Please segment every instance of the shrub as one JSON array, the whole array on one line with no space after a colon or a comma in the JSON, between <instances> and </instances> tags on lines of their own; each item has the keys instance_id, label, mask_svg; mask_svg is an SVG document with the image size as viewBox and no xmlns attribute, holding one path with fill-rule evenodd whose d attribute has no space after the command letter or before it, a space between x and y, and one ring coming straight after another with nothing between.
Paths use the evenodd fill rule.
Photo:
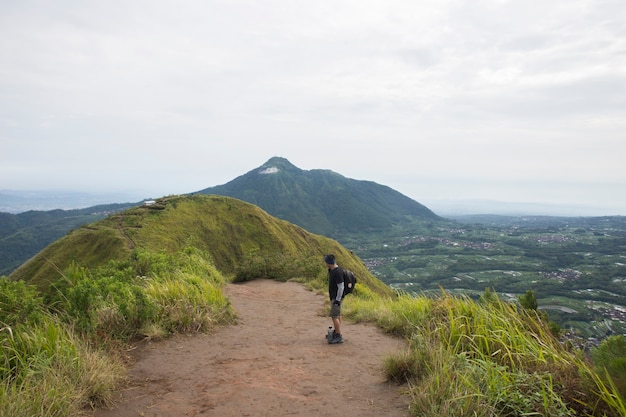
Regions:
<instances>
[{"instance_id":1,"label":"shrub","mask_svg":"<svg viewBox=\"0 0 626 417\"><path fill-rule=\"evenodd\" d=\"M72 323L81 331L88 334L99 334L123 339L133 337L140 326L150 315L152 310L141 287L141 279L133 276L132 269L123 268L115 270L112 265L93 271L73 264L65 270L62 278L55 286L58 292L53 300L56 309L62 312L68 322Z\"/></svg>"},{"instance_id":2,"label":"shrub","mask_svg":"<svg viewBox=\"0 0 626 417\"><path fill-rule=\"evenodd\" d=\"M596 368L599 375L608 375L623 397L626 397L626 338L622 335L610 336L601 343L600 346L592 350L591 354Z\"/></svg>"},{"instance_id":3,"label":"shrub","mask_svg":"<svg viewBox=\"0 0 626 417\"><path fill-rule=\"evenodd\" d=\"M11 281L5 277L0 277L0 328L6 326L12 327L19 323L35 323L40 321L43 317L43 300L35 287L27 284L22 281Z\"/></svg>"},{"instance_id":4,"label":"shrub","mask_svg":"<svg viewBox=\"0 0 626 417\"><path fill-rule=\"evenodd\" d=\"M206 330L215 324L227 322L233 318L233 311L221 291L226 280L203 252L192 248L188 248L180 252L170 255L137 251L126 262L112 261L99 268L92 270L73 264L65 270L63 276L55 285L57 293L51 301L67 320L91 338L128 340L140 334L155 336L169 333Z\"/></svg>"}]
</instances>

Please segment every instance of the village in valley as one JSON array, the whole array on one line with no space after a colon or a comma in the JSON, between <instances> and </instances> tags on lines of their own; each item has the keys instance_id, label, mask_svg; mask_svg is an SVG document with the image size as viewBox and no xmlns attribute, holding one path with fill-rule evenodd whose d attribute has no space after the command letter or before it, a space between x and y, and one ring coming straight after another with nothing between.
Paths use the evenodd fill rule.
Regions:
<instances>
[{"instance_id":1,"label":"village in valley","mask_svg":"<svg viewBox=\"0 0 626 417\"><path fill-rule=\"evenodd\" d=\"M508 224L499 216L497 224L453 222L449 227L426 227L398 236L387 236L385 241L374 241L360 235L357 252L372 273L399 291L437 296L444 290L455 295L469 296L476 299L489 287L503 300L515 302L518 296L531 289L537 297L539 309L560 326L562 336L588 348L595 345L608 336L614 334L626 334L626 219L621 217L601 218L511 218Z\"/></svg>"}]
</instances>

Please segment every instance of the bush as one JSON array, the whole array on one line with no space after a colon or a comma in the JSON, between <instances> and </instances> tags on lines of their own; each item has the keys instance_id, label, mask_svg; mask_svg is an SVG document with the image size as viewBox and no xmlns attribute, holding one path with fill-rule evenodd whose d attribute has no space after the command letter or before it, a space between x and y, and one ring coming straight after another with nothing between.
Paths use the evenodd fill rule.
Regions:
<instances>
[{"instance_id":1,"label":"bush","mask_svg":"<svg viewBox=\"0 0 626 417\"><path fill-rule=\"evenodd\" d=\"M322 268L318 259L312 257L308 258L304 257L296 257L282 253L262 253L259 251L254 251L243 258L240 262L235 271L234 282L242 282L252 280L258 278L266 278L284 281L295 278L306 278L310 279L316 277L319 272Z\"/></svg>"},{"instance_id":2,"label":"bush","mask_svg":"<svg viewBox=\"0 0 626 417\"><path fill-rule=\"evenodd\" d=\"M180 332L194 332L205 331L217 325L232 321L235 316L229 301L225 297L220 289L208 280L189 273L179 272L173 276L161 279L151 280L146 284L145 293L154 309L154 315L144 322L144 327L139 331L147 336L154 334L164 334Z\"/></svg>"},{"instance_id":3,"label":"bush","mask_svg":"<svg viewBox=\"0 0 626 417\"><path fill-rule=\"evenodd\" d=\"M169 334L175 332L202 331L216 324L231 321L234 315L231 307L222 292L222 288L226 281L212 263L207 255L193 248L188 248L174 255L154 254L144 251L135 252L127 262L112 261L102 267L92 270L73 264L65 270L63 276L55 285L57 293L51 301L67 320L91 338L128 340L139 335L152 336Z\"/></svg>"},{"instance_id":4,"label":"bush","mask_svg":"<svg viewBox=\"0 0 626 417\"><path fill-rule=\"evenodd\" d=\"M136 331L149 316L153 310L149 304L141 287L141 279L133 275L134 270L125 268L115 269L112 264L94 271L73 264L65 270L62 278L55 285L57 293L53 301L55 308L61 312L69 323L73 323L77 329L86 334L104 335L116 338L126 339L134 336Z\"/></svg>"},{"instance_id":5,"label":"bush","mask_svg":"<svg viewBox=\"0 0 626 417\"><path fill-rule=\"evenodd\" d=\"M593 360L599 375L608 375L619 391L623 398L626 398L626 338L621 334L616 336L611 336L604 340L600 346L591 351Z\"/></svg>"},{"instance_id":6,"label":"bush","mask_svg":"<svg viewBox=\"0 0 626 417\"><path fill-rule=\"evenodd\" d=\"M0 277L0 328L5 326L12 327L19 323L38 323L43 317L43 300L36 288L21 281L11 281L5 277Z\"/></svg>"}]
</instances>

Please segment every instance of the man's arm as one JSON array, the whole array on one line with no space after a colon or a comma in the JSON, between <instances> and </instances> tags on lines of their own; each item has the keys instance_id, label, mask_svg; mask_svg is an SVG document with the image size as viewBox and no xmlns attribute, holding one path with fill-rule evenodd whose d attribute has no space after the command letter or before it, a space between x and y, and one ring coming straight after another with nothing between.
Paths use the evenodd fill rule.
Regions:
<instances>
[{"instance_id":1,"label":"man's arm","mask_svg":"<svg viewBox=\"0 0 626 417\"><path fill-rule=\"evenodd\" d=\"M337 295L335 300L336 302L340 302L342 299L343 294L344 290L344 284L343 279L341 282L337 284Z\"/></svg>"}]
</instances>

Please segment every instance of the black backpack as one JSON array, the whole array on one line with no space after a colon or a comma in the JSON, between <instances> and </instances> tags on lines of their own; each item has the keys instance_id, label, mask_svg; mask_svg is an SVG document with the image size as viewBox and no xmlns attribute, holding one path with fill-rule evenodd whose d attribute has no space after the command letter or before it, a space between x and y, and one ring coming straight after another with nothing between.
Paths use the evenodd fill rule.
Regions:
<instances>
[{"instance_id":1,"label":"black backpack","mask_svg":"<svg viewBox=\"0 0 626 417\"><path fill-rule=\"evenodd\" d=\"M343 273L344 287L343 296L347 296L345 295L352 293L357 282L357 279L355 275L352 271L345 269L343 269Z\"/></svg>"}]
</instances>

